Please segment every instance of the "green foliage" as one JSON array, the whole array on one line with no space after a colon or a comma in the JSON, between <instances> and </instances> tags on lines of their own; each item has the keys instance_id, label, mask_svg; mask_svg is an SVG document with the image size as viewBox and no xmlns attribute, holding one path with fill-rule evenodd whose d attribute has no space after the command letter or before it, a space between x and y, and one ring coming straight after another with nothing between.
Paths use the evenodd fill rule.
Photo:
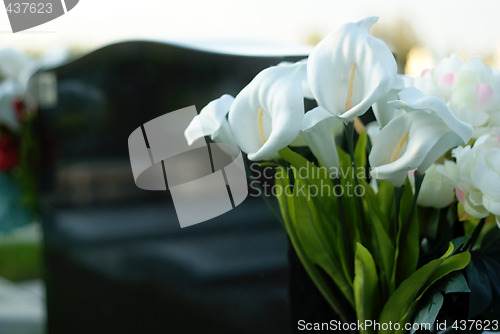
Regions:
<instances>
[{"instance_id":1,"label":"green foliage","mask_svg":"<svg viewBox=\"0 0 500 334\"><path fill-rule=\"evenodd\" d=\"M418 310L413 323L422 324L434 324L443 305L444 301L444 295L448 294L463 293L470 293L470 289L462 272L454 275L449 275L449 278L445 279L434 287L427 297L422 300L419 304ZM413 328L411 334L416 332Z\"/></svg>"},{"instance_id":2,"label":"green foliage","mask_svg":"<svg viewBox=\"0 0 500 334\"><path fill-rule=\"evenodd\" d=\"M500 312L500 230L496 228L489 231L483 239L482 246L479 250L473 252L472 256L472 260L470 264L466 269L466 273L467 281L471 291L469 306L469 317L472 318L485 311L492 310L497 313Z\"/></svg>"},{"instance_id":3,"label":"green foliage","mask_svg":"<svg viewBox=\"0 0 500 334\"><path fill-rule=\"evenodd\" d=\"M411 321L414 310L418 302L429 288L440 279L452 272L465 268L470 263L470 253L466 252L451 256L454 249L451 243L448 251L440 258L432 261L420 268L400 284L391 296L385 305L381 313L380 320L381 323L400 323L402 328L405 323ZM380 334L403 333L403 331L381 331Z\"/></svg>"},{"instance_id":4,"label":"green foliage","mask_svg":"<svg viewBox=\"0 0 500 334\"><path fill-rule=\"evenodd\" d=\"M377 319L380 308L380 302L379 282L376 265L372 256L368 250L360 244L358 242L355 260L355 276L353 285L356 307L356 312L358 320L363 322L367 320ZM366 329L361 331L361 333L375 333L371 330Z\"/></svg>"},{"instance_id":5,"label":"green foliage","mask_svg":"<svg viewBox=\"0 0 500 334\"><path fill-rule=\"evenodd\" d=\"M396 286L413 273L417 266L419 254L419 224L417 215L415 214L408 220L413 203L413 193L409 182L407 181L404 187L404 191L401 200L398 220L397 241L394 275L394 285Z\"/></svg>"},{"instance_id":6,"label":"green foliage","mask_svg":"<svg viewBox=\"0 0 500 334\"><path fill-rule=\"evenodd\" d=\"M282 149L279 153L284 162L276 170L276 186L287 191L278 191L278 201L291 242L309 275L335 312L345 320L354 310L359 321L375 320L381 323L404 323L412 321L417 313L419 322L437 317L443 301L443 293L468 288L467 286L442 288L437 282L447 282L450 274L464 269L470 263L471 255L468 251L456 251L454 244L450 243L448 250L440 259L435 257L419 268L420 231L416 200L409 182L405 184L404 189L396 191L390 183L383 181L378 182L378 191L373 190L366 177L366 154L367 136L362 132L353 153L354 164L351 156L338 147L340 170L337 178L331 179L328 173L289 148ZM335 189L346 189L354 186L363 188L362 196L353 196L343 192L339 194ZM397 334L403 331L373 331L367 328L362 334ZM342 295L335 295L330 287L332 282ZM468 240L456 240L455 245L459 248Z\"/></svg>"}]
</instances>

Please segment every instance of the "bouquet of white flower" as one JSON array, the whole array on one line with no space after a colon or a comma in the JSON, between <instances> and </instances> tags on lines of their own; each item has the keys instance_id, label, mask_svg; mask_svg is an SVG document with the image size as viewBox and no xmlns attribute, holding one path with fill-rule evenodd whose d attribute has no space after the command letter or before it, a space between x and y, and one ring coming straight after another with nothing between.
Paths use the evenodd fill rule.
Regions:
<instances>
[{"instance_id":1,"label":"bouquet of white flower","mask_svg":"<svg viewBox=\"0 0 500 334\"><path fill-rule=\"evenodd\" d=\"M289 238L307 273L331 307L343 322L379 323L379 327L350 328L351 332L372 333L406 333L410 323L435 323L436 319L454 319L447 326L459 326L460 316L484 320L482 329L498 329L500 286L500 231L494 222L500 226L500 138L497 130L500 125L500 72L483 65L480 58L473 58L465 63L455 54L416 79L398 75L396 62L388 46L381 40L369 35L369 29L378 19L370 17L355 23L348 23L325 37L305 60L294 63L282 63L262 71L235 98L225 95L207 105L193 124L199 121L204 125L201 133L192 125L185 131L188 143L208 134L212 140L235 143L253 161L266 161L261 166L274 169L274 191ZM442 308L446 298L453 298L455 306L469 311L454 313ZM369 119L371 115L376 121L365 126L360 118ZM307 111L305 105L316 105Z\"/></svg>"}]
</instances>

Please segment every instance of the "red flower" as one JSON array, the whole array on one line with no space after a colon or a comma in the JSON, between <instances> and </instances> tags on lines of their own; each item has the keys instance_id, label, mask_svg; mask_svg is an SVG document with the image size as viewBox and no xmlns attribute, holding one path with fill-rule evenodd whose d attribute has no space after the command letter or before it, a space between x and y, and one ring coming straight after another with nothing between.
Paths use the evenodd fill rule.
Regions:
<instances>
[{"instance_id":1,"label":"red flower","mask_svg":"<svg viewBox=\"0 0 500 334\"><path fill-rule=\"evenodd\" d=\"M14 140L10 135L0 135L0 172L7 172L11 170L16 167L19 163L19 156L17 147Z\"/></svg>"},{"instance_id":2,"label":"red flower","mask_svg":"<svg viewBox=\"0 0 500 334\"><path fill-rule=\"evenodd\" d=\"M13 100L13 107L17 117L20 121L24 120L24 118L26 114L26 110L25 105L23 101L20 97L18 97Z\"/></svg>"}]
</instances>

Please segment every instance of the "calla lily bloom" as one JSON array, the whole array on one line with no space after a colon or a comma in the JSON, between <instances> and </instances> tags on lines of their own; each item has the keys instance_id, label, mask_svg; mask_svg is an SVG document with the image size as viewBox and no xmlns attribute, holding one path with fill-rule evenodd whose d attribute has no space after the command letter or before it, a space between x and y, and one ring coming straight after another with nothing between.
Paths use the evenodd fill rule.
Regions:
<instances>
[{"instance_id":1,"label":"calla lily bloom","mask_svg":"<svg viewBox=\"0 0 500 334\"><path fill-rule=\"evenodd\" d=\"M442 100L435 97L425 96L415 89L405 93L400 93L400 98L408 98L404 101L396 101L390 102L403 108L407 113L399 116L390 121L380 132L369 156L369 160L372 167L371 175L378 179L386 179L394 185L399 186L403 185L409 171L417 168L418 173L423 173L442 155L450 149L468 142L473 131L471 126L458 120L449 110Z\"/></svg>"},{"instance_id":2,"label":"calla lily bloom","mask_svg":"<svg viewBox=\"0 0 500 334\"><path fill-rule=\"evenodd\" d=\"M382 97L373 104L372 108L376 119L380 128L382 128L391 120L397 116L403 113L403 111L397 107L387 103L398 99L398 93L402 90L408 87L411 87L413 82L413 78L407 76L401 75L397 75L392 88L386 95Z\"/></svg>"},{"instance_id":3,"label":"calla lily bloom","mask_svg":"<svg viewBox=\"0 0 500 334\"><path fill-rule=\"evenodd\" d=\"M189 145L198 139L205 136L210 136L212 140L217 142L232 143L234 142L226 117L229 111L230 107L234 100L232 96L226 94L217 99L212 101L202 109L199 115L194 117L190 124L185 131L185 137Z\"/></svg>"},{"instance_id":4,"label":"calla lily bloom","mask_svg":"<svg viewBox=\"0 0 500 334\"><path fill-rule=\"evenodd\" d=\"M318 44L309 56L307 73L309 85L312 93L319 105L331 113L346 121L352 121L355 117L363 114L379 99L387 94L393 86L397 71L397 64L388 46L381 40L369 35L369 28L379 19L375 17L369 17L356 23L350 23L343 25L340 29L329 34Z\"/></svg>"},{"instance_id":5,"label":"calla lily bloom","mask_svg":"<svg viewBox=\"0 0 500 334\"><path fill-rule=\"evenodd\" d=\"M304 117L302 124L302 129L301 133L310 149L321 165L329 169L330 173L336 173L339 168L339 159L336 147L335 136L343 130L343 121L332 115L327 111L321 107L317 107L307 112Z\"/></svg>"},{"instance_id":6,"label":"calla lily bloom","mask_svg":"<svg viewBox=\"0 0 500 334\"><path fill-rule=\"evenodd\" d=\"M242 151L248 154L248 158L254 161L274 159L278 157L278 151L290 144L299 135L304 115L304 98L302 86L306 68L306 62L299 62L294 64L283 64L265 69L256 76L236 97L230 109L228 118L230 127L236 143Z\"/></svg>"},{"instance_id":7,"label":"calla lily bloom","mask_svg":"<svg viewBox=\"0 0 500 334\"><path fill-rule=\"evenodd\" d=\"M407 111L425 111L440 117L448 127L457 133L466 144L469 141L473 133L473 129L471 125L462 121L454 115L445 103L440 99L432 96L428 96L424 94L419 90L413 87L409 87L399 92L398 97L399 95L400 100L387 102L392 106L403 109Z\"/></svg>"}]
</instances>

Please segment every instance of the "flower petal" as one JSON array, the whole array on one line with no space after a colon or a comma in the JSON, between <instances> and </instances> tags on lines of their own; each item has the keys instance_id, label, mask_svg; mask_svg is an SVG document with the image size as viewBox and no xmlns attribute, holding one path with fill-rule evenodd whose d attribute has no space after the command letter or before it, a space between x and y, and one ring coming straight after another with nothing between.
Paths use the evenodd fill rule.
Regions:
<instances>
[{"instance_id":1,"label":"flower petal","mask_svg":"<svg viewBox=\"0 0 500 334\"><path fill-rule=\"evenodd\" d=\"M345 120L351 121L357 116L364 114L374 102L388 93L392 86L397 72L397 66L394 58L386 43L368 34L368 29L377 21L377 17L370 17L356 23L347 23L338 30L327 35L315 48L309 56L307 74L310 87L312 93L320 105L331 113Z\"/></svg>"},{"instance_id":2,"label":"flower petal","mask_svg":"<svg viewBox=\"0 0 500 334\"><path fill-rule=\"evenodd\" d=\"M302 123L302 131L301 133L315 157L317 158L321 165L329 169L331 173L336 173L339 168L339 159L335 141L335 135L341 131L343 127L343 121L334 116L324 109L320 107L317 107L306 113Z\"/></svg>"},{"instance_id":3,"label":"flower petal","mask_svg":"<svg viewBox=\"0 0 500 334\"><path fill-rule=\"evenodd\" d=\"M466 144L470 139L473 132L472 126L458 119L449 109L441 99L431 96L424 95L421 91L413 87L409 87L399 92L400 101L391 101L389 103L396 107L408 107L404 109L409 111L409 109L418 110L424 110L431 111L439 116L449 128L454 130L462 139Z\"/></svg>"},{"instance_id":4,"label":"flower petal","mask_svg":"<svg viewBox=\"0 0 500 334\"><path fill-rule=\"evenodd\" d=\"M387 124L381 131L370 153L369 158L370 164L373 168L370 174L379 179L387 179L396 186L401 186L406 178L408 171L417 168L422 173L443 154L448 150L463 143L462 139L443 122L440 117L421 111L415 111L397 117ZM401 150L404 153L395 155ZM407 143L403 150L403 143Z\"/></svg>"},{"instance_id":5,"label":"flower petal","mask_svg":"<svg viewBox=\"0 0 500 334\"><path fill-rule=\"evenodd\" d=\"M267 68L258 74L236 97L231 107L228 118L231 130L238 146L247 154L250 160L266 160L276 158L277 152L291 143L299 134L304 113L304 106L302 88L302 83L306 68L306 62L299 62L292 65L284 65Z\"/></svg>"},{"instance_id":6,"label":"flower petal","mask_svg":"<svg viewBox=\"0 0 500 334\"><path fill-rule=\"evenodd\" d=\"M205 107L201 111L199 115L195 116L191 123L185 131L185 136L188 143L190 145L196 140L205 136L210 136L214 141L218 137L222 136L222 141L226 142L230 137L230 133L227 124L226 116L229 111L230 107L234 100L232 96L226 94L217 99L212 101Z\"/></svg>"}]
</instances>

